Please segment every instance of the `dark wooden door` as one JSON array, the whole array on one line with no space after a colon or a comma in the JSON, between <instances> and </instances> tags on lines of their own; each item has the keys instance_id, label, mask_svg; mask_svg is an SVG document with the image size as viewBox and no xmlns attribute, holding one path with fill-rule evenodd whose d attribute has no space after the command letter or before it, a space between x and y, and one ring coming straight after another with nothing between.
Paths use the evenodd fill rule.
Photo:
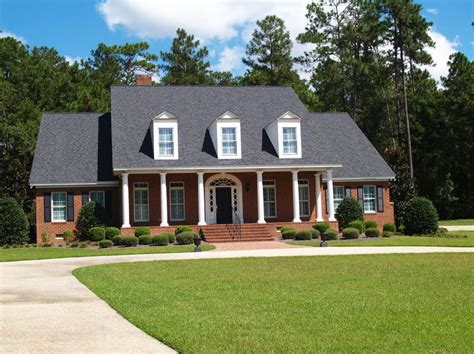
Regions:
<instances>
[{"instance_id":1,"label":"dark wooden door","mask_svg":"<svg viewBox=\"0 0 474 354\"><path fill-rule=\"evenodd\" d=\"M224 188L216 188L216 193L217 215L217 224L232 224L233 222L232 214L231 193L231 188L226 187Z\"/></svg>"}]
</instances>

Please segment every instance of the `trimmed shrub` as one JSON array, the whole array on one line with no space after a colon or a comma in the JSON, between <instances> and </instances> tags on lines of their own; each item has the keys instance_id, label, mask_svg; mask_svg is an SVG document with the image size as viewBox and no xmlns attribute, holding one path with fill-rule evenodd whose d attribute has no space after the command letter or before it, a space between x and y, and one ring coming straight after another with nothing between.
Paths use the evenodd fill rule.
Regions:
<instances>
[{"instance_id":1,"label":"trimmed shrub","mask_svg":"<svg viewBox=\"0 0 474 354\"><path fill-rule=\"evenodd\" d=\"M87 248L88 244L85 242L79 242L79 248Z\"/></svg>"},{"instance_id":2,"label":"trimmed shrub","mask_svg":"<svg viewBox=\"0 0 474 354\"><path fill-rule=\"evenodd\" d=\"M326 240L336 240L338 234L336 230L332 229L328 229L320 236Z\"/></svg>"},{"instance_id":3,"label":"trimmed shrub","mask_svg":"<svg viewBox=\"0 0 474 354\"><path fill-rule=\"evenodd\" d=\"M164 233L164 236L165 234L168 238L169 244L174 244L176 240L176 236L172 233Z\"/></svg>"},{"instance_id":4,"label":"trimmed shrub","mask_svg":"<svg viewBox=\"0 0 474 354\"><path fill-rule=\"evenodd\" d=\"M29 238L29 226L27 217L23 210L17 201L10 197L0 198L0 245L20 243L28 242Z\"/></svg>"},{"instance_id":5,"label":"trimmed shrub","mask_svg":"<svg viewBox=\"0 0 474 354\"><path fill-rule=\"evenodd\" d=\"M135 237L139 237L145 235L150 235L150 228L146 226L140 226L142 227L137 227L135 230Z\"/></svg>"},{"instance_id":6,"label":"trimmed shrub","mask_svg":"<svg viewBox=\"0 0 474 354\"><path fill-rule=\"evenodd\" d=\"M192 228L188 226L180 225L181 226L177 226L175 230L175 235L177 235L184 232L192 232Z\"/></svg>"},{"instance_id":7,"label":"trimmed shrub","mask_svg":"<svg viewBox=\"0 0 474 354\"><path fill-rule=\"evenodd\" d=\"M75 242L71 243L70 247L72 248L76 248L80 245L79 244L78 242Z\"/></svg>"},{"instance_id":8,"label":"trimmed shrub","mask_svg":"<svg viewBox=\"0 0 474 354\"><path fill-rule=\"evenodd\" d=\"M343 229L342 234L343 238L348 239L358 239L360 235L360 233L358 229L353 227L350 227Z\"/></svg>"},{"instance_id":9,"label":"trimmed shrub","mask_svg":"<svg viewBox=\"0 0 474 354\"><path fill-rule=\"evenodd\" d=\"M323 233L330 228L330 226L329 222L317 222L314 226L313 224L313 228L319 231L321 235Z\"/></svg>"},{"instance_id":10,"label":"trimmed shrub","mask_svg":"<svg viewBox=\"0 0 474 354\"><path fill-rule=\"evenodd\" d=\"M394 234L394 232L390 231L383 231L381 235L383 237L392 237Z\"/></svg>"},{"instance_id":11,"label":"trimmed shrub","mask_svg":"<svg viewBox=\"0 0 474 354\"><path fill-rule=\"evenodd\" d=\"M105 230L105 238L109 240L113 240L114 237L120 235L120 231L119 228L115 227L107 227Z\"/></svg>"},{"instance_id":12,"label":"trimmed shrub","mask_svg":"<svg viewBox=\"0 0 474 354\"><path fill-rule=\"evenodd\" d=\"M361 220L357 220L350 222L349 225L350 228L354 228L358 229L360 234L364 233L365 229L366 229L365 222Z\"/></svg>"},{"instance_id":13,"label":"trimmed shrub","mask_svg":"<svg viewBox=\"0 0 474 354\"><path fill-rule=\"evenodd\" d=\"M121 243L121 236L119 235L115 236L114 236L112 240L114 245L117 246L119 246Z\"/></svg>"},{"instance_id":14,"label":"trimmed shrub","mask_svg":"<svg viewBox=\"0 0 474 354\"><path fill-rule=\"evenodd\" d=\"M107 239L102 239L104 240L99 241L99 248L109 248L113 246L113 242L111 240Z\"/></svg>"},{"instance_id":15,"label":"trimmed shrub","mask_svg":"<svg viewBox=\"0 0 474 354\"><path fill-rule=\"evenodd\" d=\"M46 232L42 232L44 233L41 233L41 237L42 243L49 243L49 242L51 238L51 234Z\"/></svg>"},{"instance_id":16,"label":"trimmed shrub","mask_svg":"<svg viewBox=\"0 0 474 354\"><path fill-rule=\"evenodd\" d=\"M319 231L315 229L312 229L308 231L312 232L311 233L313 239L315 239L320 237L320 233Z\"/></svg>"},{"instance_id":17,"label":"trimmed shrub","mask_svg":"<svg viewBox=\"0 0 474 354\"><path fill-rule=\"evenodd\" d=\"M196 237L198 237L199 236L195 233L191 231L185 231L178 234L177 233L176 239L177 243L181 245L192 244L193 244L195 236Z\"/></svg>"},{"instance_id":18,"label":"trimmed shrub","mask_svg":"<svg viewBox=\"0 0 474 354\"><path fill-rule=\"evenodd\" d=\"M127 247L136 247L138 244L139 240L137 237L133 236L121 236L120 245Z\"/></svg>"},{"instance_id":19,"label":"trimmed shrub","mask_svg":"<svg viewBox=\"0 0 474 354\"><path fill-rule=\"evenodd\" d=\"M41 247L43 247L47 248L48 247L52 247L52 244L47 242L42 244L41 243Z\"/></svg>"},{"instance_id":20,"label":"trimmed shrub","mask_svg":"<svg viewBox=\"0 0 474 354\"><path fill-rule=\"evenodd\" d=\"M80 210L78 218L76 224L76 229L78 233L78 236L81 241L89 240L89 230L95 227L102 226L106 225L106 216L105 209L100 205L92 201L82 206Z\"/></svg>"},{"instance_id":21,"label":"trimmed shrub","mask_svg":"<svg viewBox=\"0 0 474 354\"><path fill-rule=\"evenodd\" d=\"M291 226L282 226L280 229L280 231L282 234L288 231L296 231L296 229Z\"/></svg>"},{"instance_id":22,"label":"trimmed shrub","mask_svg":"<svg viewBox=\"0 0 474 354\"><path fill-rule=\"evenodd\" d=\"M152 243L153 245L162 246L167 246L169 243L169 239L167 235L168 234L159 234L161 235L153 236L152 239Z\"/></svg>"},{"instance_id":23,"label":"trimmed shrub","mask_svg":"<svg viewBox=\"0 0 474 354\"><path fill-rule=\"evenodd\" d=\"M376 228L368 228L370 229L366 229L365 234L368 237L380 237L380 231Z\"/></svg>"},{"instance_id":24,"label":"trimmed shrub","mask_svg":"<svg viewBox=\"0 0 474 354\"><path fill-rule=\"evenodd\" d=\"M406 235L405 234L406 229L404 225L400 225L398 228L398 233L402 235Z\"/></svg>"},{"instance_id":25,"label":"trimmed shrub","mask_svg":"<svg viewBox=\"0 0 474 354\"><path fill-rule=\"evenodd\" d=\"M1 247L4 249L9 249L12 247L8 244L5 244Z\"/></svg>"},{"instance_id":26,"label":"trimmed shrub","mask_svg":"<svg viewBox=\"0 0 474 354\"><path fill-rule=\"evenodd\" d=\"M295 240L310 240L312 239L312 235L310 231L309 230L305 230L303 231L299 231L295 233Z\"/></svg>"},{"instance_id":27,"label":"trimmed shrub","mask_svg":"<svg viewBox=\"0 0 474 354\"><path fill-rule=\"evenodd\" d=\"M376 222L375 221L371 221L367 220L369 221L365 221L365 227L366 229L373 228L378 228L378 226Z\"/></svg>"},{"instance_id":28,"label":"trimmed shrub","mask_svg":"<svg viewBox=\"0 0 474 354\"><path fill-rule=\"evenodd\" d=\"M296 230L292 229L293 230L288 230L282 233L282 238L285 239L294 239L297 232Z\"/></svg>"},{"instance_id":29,"label":"trimmed shrub","mask_svg":"<svg viewBox=\"0 0 474 354\"><path fill-rule=\"evenodd\" d=\"M144 245L150 245L152 242L152 237L149 235L143 235L139 237L139 244Z\"/></svg>"},{"instance_id":30,"label":"trimmed shrub","mask_svg":"<svg viewBox=\"0 0 474 354\"><path fill-rule=\"evenodd\" d=\"M422 197L415 197L408 201L405 208L404 217L404 224L406 228L405 232L407 235L420 234L435 234L438 228L438 215L436 209L430 200Z\"/></svg>"},{"instance_id":31,"label":"trimmed shrub","mask_svg":"<svg viewBox=\"0 0 474 354\"><path fill-rule=\"evenodd\" d=\"M71 242L75 240L75 236L72 230L65 230L63 234L63 240L68 243L69 242Z\"/></svg>"},{"instance_id":32,"label":"trimmed shrub","mask_svg":"<svg viewBox=\"0 0 474 354\"><path fill-rule=\"evenodd\" d=\"M395 224L391 223L385 223L383 226L383 231L388 231L393 233L396 232L396 228Z\"/></svg>"},{"instance_id":33,"label":"trimmed shrub","mask_svg":"<svg viewBox=\"0 0 474 354\"><path fill-rule=\"evenodd\" d=\"M344 229L348 227L350 222L357 220L363 220L363 211L357 200L351 197L347 198L344 198L338 207L336 211L335 216L339 223L339 227Z\"/></svg>"},{"instance_id":34,"label":"trimmed shrub","mask_svg":"<svg viewBox=\"0 0 474 354\"><path fill-rule=\"evenodd\" d=\"M89 230L88 235L89 236L88 240L95 242L97 242L103 240L105 237L105 228L103 227L94 227Z\"/></svg>"}]
</instances>

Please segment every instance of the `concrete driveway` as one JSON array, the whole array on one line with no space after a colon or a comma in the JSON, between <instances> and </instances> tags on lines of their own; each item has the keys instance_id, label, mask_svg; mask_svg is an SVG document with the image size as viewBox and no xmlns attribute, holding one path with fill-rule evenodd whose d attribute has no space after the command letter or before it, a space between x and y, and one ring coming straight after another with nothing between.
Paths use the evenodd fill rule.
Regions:
<instances>
[{"instance_id":1,"label":"concrete driveway","mask_svg":"<svg viewBox=\"0 0 474 354\"><path fill-rule=\"evenodd\" d=\"M174 260L253 257L304 256L405 253L474 252L474 248L424 247L351 247L317 248L300 248L222 251L195 253L161 254L112 256L74 258L0 263L0 353L28 352L41 353L61 352L80 353L144 353L173 352L173 350L141 331L124 319L77 280L71 273L73 269L84 266L112 263L158 260Z\"/></svg>"}]
</instances>

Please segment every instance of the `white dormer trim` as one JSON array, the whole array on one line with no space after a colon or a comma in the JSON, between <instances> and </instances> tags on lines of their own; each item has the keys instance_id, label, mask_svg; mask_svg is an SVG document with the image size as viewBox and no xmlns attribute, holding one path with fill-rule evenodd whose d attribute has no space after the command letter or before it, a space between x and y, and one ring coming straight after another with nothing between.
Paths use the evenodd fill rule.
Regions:
<instances>
[{"instance_id":1,"label":"white dormer trim","mask_svg":"<svg viewBox=\"0 0 474 354\"><path fill-rule=\"evenodd\" d=\"M154 160L177 160L179 155L178 152L178 123L176 117L170 113L165 111L153 118L151 124L151 134L153 145ZM159 147L159 129L166 128L172 129L173 143L173 155L164 155L160 154Z\"/></svg>"},{"instance_id":2,"label":"white dormer trim","mask_svg":"<svg viewBox=\"0 0 474 354\"><path fill-rule=\"evenodd\" d=\"M241 159L241 131L240 118L236 115L230 111L226 111L226 112L216 118L216 120L209 127L209 131L215 147L216 149L218 159ZM232 155L224 154L223 147L223 135L222 133L224 128L231 128L235 129L236 139L236 154Z\"/></svg>"},{"instance_id":3,"label":"white dormer trim","mask_svg":"<svg viewBox=\"0 0 474 354\"><path fill-rule=\"evenodd\" d=\"M283 159L300 158L302 157L302 150L301 127L301 118L297 115L290 111L289 110L266 126L265 128L268 136L278 154L279 158ZM296 153L284 153L283 142L283 128L294 128L296 135Z\"/></svg>"}]
</instances>

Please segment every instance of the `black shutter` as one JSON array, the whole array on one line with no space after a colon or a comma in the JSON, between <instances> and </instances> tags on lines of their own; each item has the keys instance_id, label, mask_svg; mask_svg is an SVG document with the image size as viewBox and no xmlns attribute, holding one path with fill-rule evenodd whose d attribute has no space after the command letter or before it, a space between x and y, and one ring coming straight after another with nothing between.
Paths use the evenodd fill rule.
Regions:
<instances>
[{"instance_id":1,"label":"black shutter","mask_svg":"<svg viewBox=\"0 0 474 354\"><path fill-rule=\"evenodd\" d=\"M51 222L51 193L49 192L45 193L44 194L44 222Z\"/></svg>"},{"instance_id":2,"label":"black shutter","mask_svg":"<svg viewBox=\"0 0 474 354\"><path fill-rule=\"evenodd\" d=\"M105 207L108 217L111 218L112 216L112 192L110 191L106 191L105 194L105 204L104 209Z\"/></svg>"},{"instance_id":3,"label":"black shutter","mask_svg":"<svg viewBox=\"0 0 474 354\"><path fill-rule=\"evenodd\" d=\"M87 191L83 191L82 194L82 205L84 205L88 203L89 201L89 192Z\"/></svg>"},{"instance_id":4,"label":"black shutter","mask_svg":"<svg viewBox=\"0 0 474 354\"><path fill-rule=\"evenodd\" d=\"M360 205L362 209L364 208L363 203L363 186L358 186L357 189L357 197Z\"/></svg>"},{"instance_id":5,"label":"black shutter","mask_svg":"<svg viewBox=\"0 0 474 354\"><path fill-rule=\"evenodd\" d=\"M328 197L327 186L328 185L324 186L325 196L325 204L326 214L328 214Z\"/></svg>"},{"instance_id":6,"label":"black shutter","mask_svg":"<svg viewBox=\"0 0 474 354\"><path fill-rule=\"evenodd\" d=\"M379 212L383 212L384 210L384 204L383 193L383 189L384 189L382 185L378 185L377 188L377 211Z\"/></svg>"},{"instance_id":7,"label":"black shutter","mask_svg":"<svg viewBox=\"0 0 474 354\"><path fill-rule=\"evenodd\" d=\"M67 192L67 221L74 221L74 193L72 192Z\"/></svg>"},{"instance_id":8,"label":"black shutter","mask_svg":"<svg viewBox=\"0 0 474 354\"><path fill-rule=\"evenodd\" d=\"M343 187L345 188L345 192L344 197L347 198L351 198L352 196L351 191L351 187L349 186L345 186L347 187Z\"/></svg>"}]
</instances>

